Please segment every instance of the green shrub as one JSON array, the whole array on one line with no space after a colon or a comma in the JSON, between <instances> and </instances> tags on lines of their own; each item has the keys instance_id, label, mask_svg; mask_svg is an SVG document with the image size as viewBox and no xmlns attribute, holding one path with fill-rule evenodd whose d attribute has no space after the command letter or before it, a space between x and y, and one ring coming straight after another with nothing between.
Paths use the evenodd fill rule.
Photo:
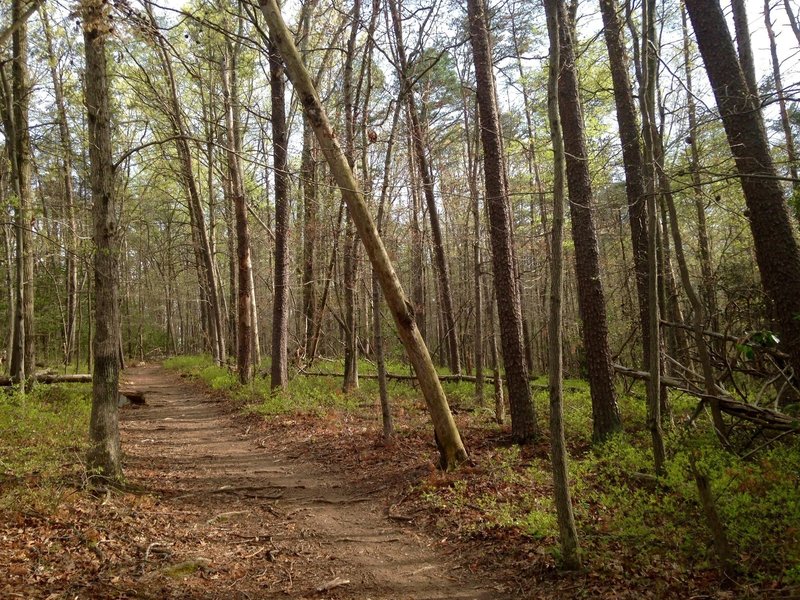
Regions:
<instances>
[{"instance_id":1,"label":"green shrub","mask_svg":"<svg viewBox=\"0 0 800 600\"><path fill-rule=\"evenodd\" d=\"M43 510L56 504L62 493L64 479L81 477L83 457L88 447L88 425L91 406L90 386L82 384L37 385L27 394L11 391L0 395L0 510L17 510L22 505L30 505Z\"/></svg>"}]
</instances>

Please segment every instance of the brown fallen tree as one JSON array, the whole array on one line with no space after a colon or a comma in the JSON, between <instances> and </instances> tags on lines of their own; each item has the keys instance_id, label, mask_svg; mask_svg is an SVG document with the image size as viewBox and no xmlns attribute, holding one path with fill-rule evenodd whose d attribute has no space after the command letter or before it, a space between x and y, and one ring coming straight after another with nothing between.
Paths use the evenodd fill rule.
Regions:
<instances>
[{"instance_id":1,"label":"brown fallen tree","mask_svg":"<svg viewBox=\"0 0 800 600\"><path fill-rule=\"evenodd\" d=\"M41 373L35 375L31 378L33 382L45 384L62 383L92 383L92 374L59 374ZM9 386L14 383L10 377L0 377L0 386Z\"/></svg>"},{"instance_id":2,"label":"brown fallen tree","mask_svg":"<svg viewBox=\"0 0 800 600\"><path fill-rule=\"evenodd\" d=\"M662 375L660 379L661 385L697 397L703 404L713 402L717 403L721 412L744 420L769 430L800 433L800 419L774 410L734 399L728 396L708 394L687 386L687 382L668 376ZM643 381L649 381L650 373L615 364L614 368L616 372L624 376Z\"/></svg>"}]
</instances>

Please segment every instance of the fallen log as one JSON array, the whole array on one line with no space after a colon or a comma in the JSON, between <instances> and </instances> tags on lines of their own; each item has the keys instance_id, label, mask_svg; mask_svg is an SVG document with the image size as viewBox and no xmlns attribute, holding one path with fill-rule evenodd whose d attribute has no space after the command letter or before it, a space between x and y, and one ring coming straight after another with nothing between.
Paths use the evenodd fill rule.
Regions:
<instances>
[{"instance_id":1,"label":"fallen log","mask_svg":"<svg viewBox=\"0 0 800 600\"><path fill-rule=\"evenodd\" d=\"M91 374L63 374L39 373L33 376L32 380L37 383L47 384L60 383L91 383L92 379ZM0 386L11 386L13 383L10 377L0 377Z\"/></svg>"},{"instance_id":2,"label":"fallen log","mask_svg":"<svg viewBox=\"0 0 800 600\"><path fill-rule=\"evenodd\" d=\"M662 385L696 397L702 402L716 401L723 412L771 430L800 433L800 419L771 409L743 402L724 395L711 395L686 387L685 382L669 376L662 376L661 381ZM620 374L635 379L646 381L650 378L649 372L639 371L622 365L614 364L614 369Z\"/></svg>"},{"instance_id":3,"label":"fallen log","mask_svg":"<svg viewBox=\"0 0 800 600\"><path fill-rule=\"evenodd\" d=\"M466 382L475 383L477 379L475 376L465 375L440 375L438 379L442 382ZM308 371L299 371L297 375L340 378L344 377L343 373L332 373ZM387 373L386 378L390 380L401 381L416 382L417 378L413 375L404 375ZM572 392L585 391L585 388L574 386L565 386L564 389ZM544 390L548 390L548 385L532 383L531 386L533 389ZM374 374L359 374L359 379L376 379L379 377ZM491 375L485 375L483 379L485 383L493 383L495 378Z\"/></svg>"}]
</instances>

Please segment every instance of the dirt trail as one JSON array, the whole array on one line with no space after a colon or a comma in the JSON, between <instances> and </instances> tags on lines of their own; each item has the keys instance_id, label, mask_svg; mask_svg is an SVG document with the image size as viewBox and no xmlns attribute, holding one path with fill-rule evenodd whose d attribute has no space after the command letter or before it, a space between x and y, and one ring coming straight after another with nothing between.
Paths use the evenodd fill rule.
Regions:
<instances>
[{"instance_id":1,"label":"dirt trail","mask_svg":"<svg viewBox=\"0 0 800 600\"><path fill-rule=\"evenodd\" d=\"M146 549L142 593L177 598L258 598L459 599L494 599L503 596L489 586L482 587L470 572L458 565L458 556L442 556L429 537L388 518L378 495L348 490L334 475L302 459L262 448L243 420L216 399L172 373L157 367L127 369L125 378L147 394L147 406L123 409L120 423L129 481L161 496L154 510L154 518L167 516L162 538L141 541Z\"/></svg>"}]
</instances>

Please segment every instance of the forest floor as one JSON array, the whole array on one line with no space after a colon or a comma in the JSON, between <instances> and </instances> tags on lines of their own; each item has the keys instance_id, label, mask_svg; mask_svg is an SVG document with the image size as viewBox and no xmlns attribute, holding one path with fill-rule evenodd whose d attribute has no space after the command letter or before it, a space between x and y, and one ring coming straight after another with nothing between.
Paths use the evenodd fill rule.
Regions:
<instances>
[{"instance_id":1,"label":"forest floor","mask_svg":"<svg viewBox=\"0 0 800 600\"><path fill-rule=\"evenodd\" d=\"M349 486L338 465L321 465L301 450L309 441L301 431L293 435L284 430L270 434L220 398L216 398L199 386L157 366L127 369L124 379L146 395L147 405L122 410L121 431L127 481L153 499L139 508L135 519L143 529L117 533L110 522L108 536L133 535L129 543L138 549L138 560L121 567L111 566L79 596L96 597L127 595L157 598L265 598L480 599L501 598L505 595L465 569L460 556L397 516L390 516L382 500L385 489L362 489ZM121 521L126 530L134 523Z\"/></svg>"},{"instance_id":2,"label":"forest floor","mask_svg":"<svg viewBox=\"0 0 800 600\"><path fill-rule=\"evenodd\" d=\"M559 570L547 437L523 448L513 445L508 426L497 425L489 408L475 404L472 387L451 384L447 395L472 462L449 474L439 471L428 417L417 390L405 381L390 384L395 433L391 444L383 443L375 382L365 375L360 390L343 395L338 376L294 377L289 393L272 395L264 378L239 387L234 374L202 357L172 358L168 368L152 365L126 369L121 388L144 392L147 404L122 407L120 419L126 486L121 490L92 487L84 464L90 395L88 385L38 386L28 395L0 395L0 597L50 600L82 598L203 599L521 599L800 598L800 453L794 443L762 452L756 461L744 461L701 443L708 471L716 476L717 501L736 546L737 570L729 577L719 572L684 455L673 447L670 472L661 486L645 476L650 463L642 400L634 394L619 395L627 426L626 436L592 450L588 387L572 380L568 402L569 445L584 568L576 573ZM675 398L677 414L688 414L694 407ZM337 363L319 363L317 370L341 368ZM540 426L547 415L540 405Z\"/></svg>"}]
</instances>

